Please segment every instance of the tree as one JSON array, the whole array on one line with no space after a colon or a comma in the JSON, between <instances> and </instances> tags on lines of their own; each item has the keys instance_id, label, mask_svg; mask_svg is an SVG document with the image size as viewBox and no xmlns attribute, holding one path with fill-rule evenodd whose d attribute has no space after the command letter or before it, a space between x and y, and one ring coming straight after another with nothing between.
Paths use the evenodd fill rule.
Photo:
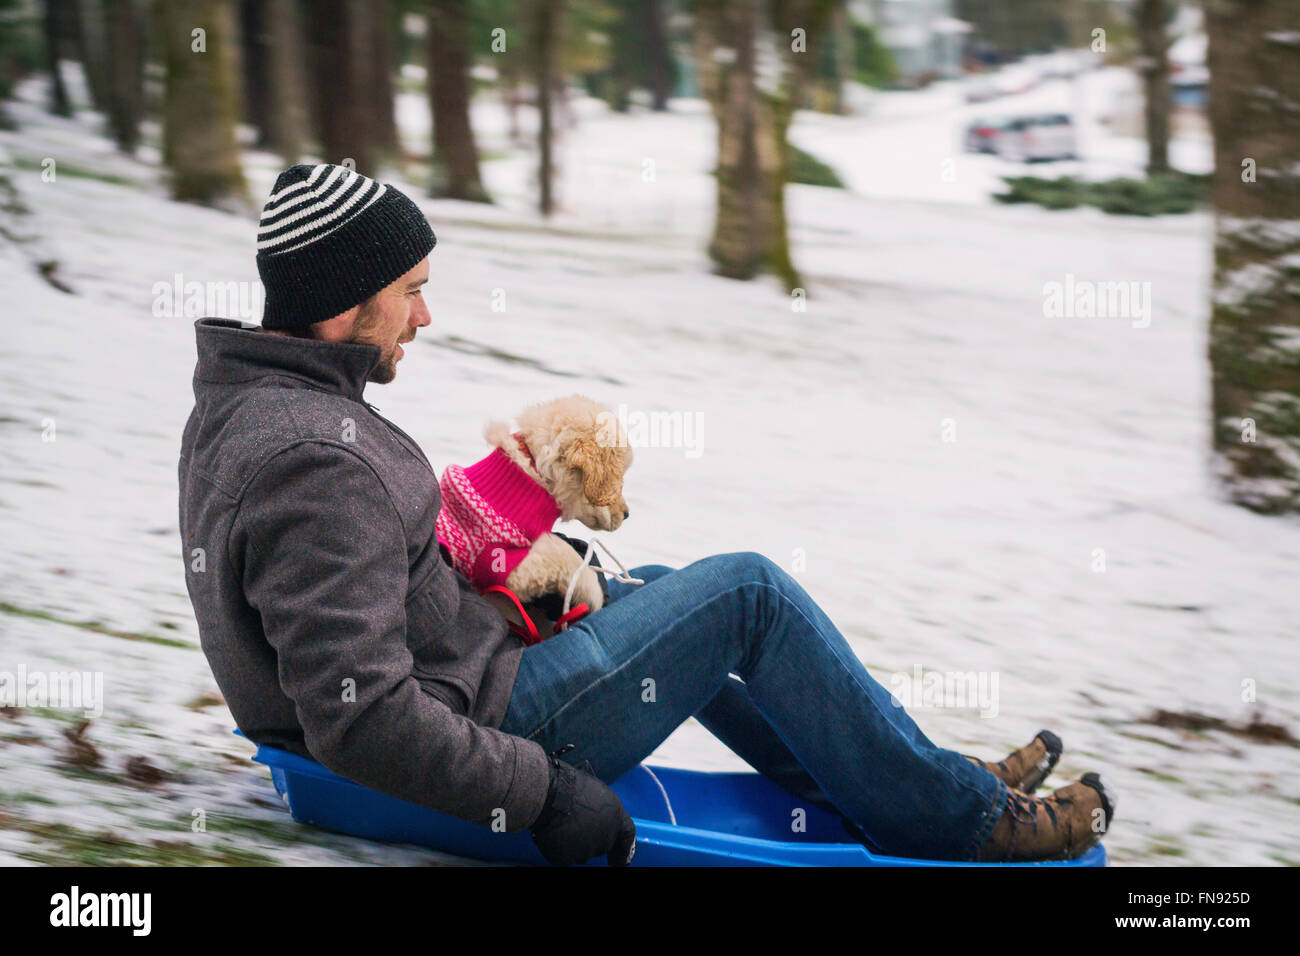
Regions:
<instances>
[{"instance_id":1,"label":"tree","mask_svg":"<svg viewBox=\"0 0 1300 956\"><path fill-rule=\"evenodd\" d=\"M818 57L832 41L830 28L834 8L840 0L778 0L764 5L755 0L700 0L695 5L697 59L701 85L718 127L718 155L716 169L718 196L714 235L708 250L718 274L747 280L764 269L777 275L789 291L803 286L789 249L785 200L791 153L787 132Z\"/></svg>"},{"instance_id":2,"label":"tree","mask_svg":"<svg viewBox=\"0 0 1300 956\"><path fill-rule=\"evenodd\" d=\"M35 11L23 0L0 0L0 129L12 129L17 124L5 113L3 101L8 98L15 83L29 73L42 67L42 25Z\"/></svg>"},{"instance_id":3,"label":"tree","mask_svg":"<svg viewBox=\"0 0 1300 956\"><path fill-rule=\"evenodd\" d=\"M313 95L312 107L321 148L328 162L348 165L365 175L375 176L378 163L395 153L391 75L392 65L385 52L377 56L376 51L390 49L386 40L376 40L375 31L388 29L387 3L375 8L361 0L315 0L300 7L307 24L307 60Z\"/></svg>"},{"instance_id":4,"label":"tree","mask_svg":"<svg viewBox=\"0 0 1300 956\"><path fill-rule=\"evenodd\" d=\"M491 200L481 182L478 153L470 120L470 52L468 0L431 0L429 7L428 56L428 90L433 121L431 195L435 196L485 202Z\"/></svg>"},{"instance_id":5,"label":"tree","mask_svg":"<svg viewBox=\"0 0 1300 956\"><path fill-rule=\"evenodd\" d=\"M50 108L53 113L67 117L72 115L71 105L59 66L62 40L68 25L62 12L64 4L63 0L45 0L43 16L43 32L46 67L51 76L51 97Z\"/></svg>"},{"instance_id":6,"label":"tree","mask_svg":"<svg viewBox=\"0 0 1300 956\"><path fill-rule=\"evenodd\" d=\"M242 171L235 130L238 108L236 56L236 16L230 0L169 0L156 6L157 34L166 71L163 111L164 161L170 170L172 198L214 205L248 206L247 187Z\"/></svg>"},{"instance_id":7,"label":"tree","mask_svg":"<svg viewBox=\"0 0 1300 956\"><path fill-rule=\"evenodd\" d=\"M396 67L394 56L395 45L392 34L401 26L396 17L392 0L371 0L360 4L363 10L358 19L363 19L365 35L369 42L369 51L361 54L365 72L361 78L364 90L368 92L368 105L375 151L384 160L400 163L401 153L399 134L396 121L395 92L393 77Z\"/></svg>"},{"instance_id":8,"label":"tree","mask_svg":"<svg viewBox=\"0 0 1300 956\"><path fill-rule=\"evenodd\" d=\"M664 0L638 0L641 15L640 32L645 38L644 57L645 80L652 96L652 108L657 111L666 110L673 79L673 67L671 51L669 47Z\"/></svg>"},{"instance_id":9,"label":"tree","mask_svg":"<svg viewBox=\"0 0 1300 956\"><path fill-rule=\"evenodd\" d=\"M717 157L715 167L717 194L714 231L707 251L717 274L739 279L751 279L763 266L762 176L758 156L759 97L756 82L756 41L759 28L760 7L757 0L697 0L695 7L696 48L701 87L717 125Z\"/></svg>"},{"instance_id":10,"label":"tree","mask_svg":"<svg viewBox=\"0 0 1300 956\"><path fill-rule=\"evenodd\" d=\"M613 110L624 112L630 107L632 90L644 88L651 92L653 110L666 110L673 77L673 70L663 0L608 0L608 4L586 4L574 10L574 19L587 21L576 23L570 43L569 58L577 72L587 74L591 91L605 100ZM583 42L586 37L599 37L598 45Z\"/></svg>"},{"instance_id":11,"label":"tree","mask_svg":"<svg viewBox=\"0 0 1300 956\"><path fill-rule=\"evenodd\" d=\"M301 157L307 132L306 68L297 0L268 0L268 41L275 55L269 57L270 88L267 137L268 145L276 150L286 165L296 164Z\"/></svg>"},{"instance_id":12,"label":"tree","mask_svg":"<svg viewBox=\"0 0 1300 956\"><path fill-rule=\"evenodd\" d=\"M539 121L539 209L544 216L550 216L554 209L554 129L552 99L557 79L562 75L559 65L560 35L564 0L535 0L532 38L534 45L536 92Z\"/></svg>"},{"instance_id":13,"label":"tree","mask_svg":"<svg viewBox=\"0 0 1300 956\"><path fill-rule=\"evenodd\" d=\"M1230 501L1263 513L1300 511L1300 164L1300 116L1296 108L1296 91L1300 89L1300 39L1292 0L1206 0L1206 22L1210 76L1209 113L1214 140L1215 164L1211 195L1217 216L1209 350L1212 378L1212 436L1216 472Z\"/></svg>"},{"instance_id":14,"label":"tree","mask_svg":"<svg viewBox=\"0 0 1300 956\"><path fill-rule=\"evenodd\" d=\"M106 112L108 99L105 59L106 60L103 12L100 4L94 0L68 0L67 9L71 19L77 55L81 63L92 105L96 110Z\"/></svg>"},{"instance_id":15,"label":"tree","mask_svg":"<svg viewBox=\"0 0 1300 956\"><path fill-rule=\"evenodd\" d=\"M1136 65L1142 80L1145 105L1145 122L1148 147L1147 173L1156 174L1169 172L1168 146L1170 134L1171 89L1168 51L1173 42L1169 27L1177 12L1177 4L1171 0L1138 0L1135 14L1140 53Z\"/></svg>"},{"instance_id":16,"label":"tree","mask_svg":"<svg viewBox=\"0 0 1300 956\"><path fill-rule=\"evenodd\" d=\"M111 130L119 149L128 154L134 153L139 141L139 127L143 114L143 75L145 42L142 11L134 0L104 0L104 23L108 46L113 55L106 57L106 75L107 113Z\"/></svg>"},{"instance_id":17,"label":"tree","mask_svg":"<svg viewBox=\"0 0 1300 956\"><path fill-rule=\"evenodd\" d=\"M256 146L269 147L271 136L271 91L270 66L276 57L270 41L269 7L261 0L238 0L239 28L239 52L238 61L241 78L241 115L257 132Z\"/></svg>"}]
</instances>

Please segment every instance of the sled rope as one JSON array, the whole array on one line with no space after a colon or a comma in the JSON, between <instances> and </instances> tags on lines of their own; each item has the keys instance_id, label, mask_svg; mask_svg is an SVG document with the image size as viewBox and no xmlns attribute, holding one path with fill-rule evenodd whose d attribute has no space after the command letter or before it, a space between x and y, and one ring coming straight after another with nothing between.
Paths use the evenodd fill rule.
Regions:
<instances>
[{"instance_id":1,"label":"sled rope","mask_svg":"<svg viewBox=\"0 0 1300 956\"><path fill-rule=\"evenodd\" d=\"M644 580L632 577L627 569L602 541L593 536L587 544L582 563L572 574L565 593L563 608L563 614L567 615L570 609L572 596L578 578L584 568L590 567L593 571L607 574L624 583L637 584L645 584ZM601 548L620 570L617 572L612 569L590 564L595 555L593 543L599 544Z\"/></svg>"},{"instance_id":2,"label":"sled rope","mask_svg":"<svg viewBox=\"0 0 1300 956\"><path fill-rule=\"evenodd\" d=\"M664 800L669 817L669 822L676 827L677 821L667 792L660 780L648 766L641 764L639 768L646 772L656 784Z\"/></svg>"}]
</instances>

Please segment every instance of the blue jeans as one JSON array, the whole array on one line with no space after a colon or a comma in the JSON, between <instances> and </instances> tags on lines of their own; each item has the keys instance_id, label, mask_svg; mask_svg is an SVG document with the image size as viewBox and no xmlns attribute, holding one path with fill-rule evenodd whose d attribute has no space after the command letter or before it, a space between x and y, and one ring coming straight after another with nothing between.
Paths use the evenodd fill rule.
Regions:
<instances>
[{"instance_id":1,"label":"blue jeans","mask_svg":"<svg viewBox=\"0 0 1300 956\"><path fill-rule=\"evenodd\" d=\"M971 861L994 827L1009 793L1004 783L957 752L937 747L865 668L833 623L797 582L773 561L753 551L709 556L676 570L657 564L631 569L644 586L610 580L611 603L560 633L525 650L501 731L533 740L549 751L573 743L564 759L611 783L637 765L691 715L749 764L799 798L840 815L859 829L858 838L877 851L901 856Z\"/></svg>"}]
</instances>

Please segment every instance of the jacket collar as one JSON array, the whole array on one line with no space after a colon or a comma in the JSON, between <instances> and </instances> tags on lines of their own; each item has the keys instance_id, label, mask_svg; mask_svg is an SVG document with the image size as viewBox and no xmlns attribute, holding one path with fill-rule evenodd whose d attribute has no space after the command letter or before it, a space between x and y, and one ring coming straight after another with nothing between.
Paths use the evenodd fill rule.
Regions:
<instances>
[{"instance_id":1,"label":"jacket collar","mask_svg":"<svg viewBox=\"0 0 1300 956\"><path fill-rule=\"evenodd\" d=\"M335 343L270 334L253 325L236 320L221 318L202 318L195 322L198 359L194 377L195 383L237 384L271 376L291 377L316 388L340 394L360 403L370 373L383 356L379 346L361 343Z\"/></svg>"}]
</instances>

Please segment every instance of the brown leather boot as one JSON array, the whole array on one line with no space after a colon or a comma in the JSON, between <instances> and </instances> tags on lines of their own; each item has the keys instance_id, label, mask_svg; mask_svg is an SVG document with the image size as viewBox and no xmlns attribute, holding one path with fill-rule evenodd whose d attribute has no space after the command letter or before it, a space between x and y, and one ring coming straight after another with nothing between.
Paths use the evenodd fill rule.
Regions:
<instances>
[{"instance_id":1,"label":"brown leather boot","mask_svg":"<svg viewBox=\"0 0 1300 956\"><path fill-rule=\"evenodd\" d=\"M1027 794L1032 794L1054 769L1063 751L1063 746L1059 736L1048 730L1041 730L1029 744L1013 752L997 763L990 763L968 755L967 759L983 767L1009 786Z\"/></svg>"},{"instance_id":2,"label":"brown leather boot","mask_svg":"<svg viewBox=\"0 0 1300 956\"><path fill-rule=\"evenodd\" d=\"M1110 825L1116 801L1104 788L1097 773L1087 773L1079 780L1055 791L1047 797L1035 798L1014 789L1010 791L1005 808L977 856L978 862L1017 862L1074 859L1095 845Z\"/></svg>"}]
</instances>

